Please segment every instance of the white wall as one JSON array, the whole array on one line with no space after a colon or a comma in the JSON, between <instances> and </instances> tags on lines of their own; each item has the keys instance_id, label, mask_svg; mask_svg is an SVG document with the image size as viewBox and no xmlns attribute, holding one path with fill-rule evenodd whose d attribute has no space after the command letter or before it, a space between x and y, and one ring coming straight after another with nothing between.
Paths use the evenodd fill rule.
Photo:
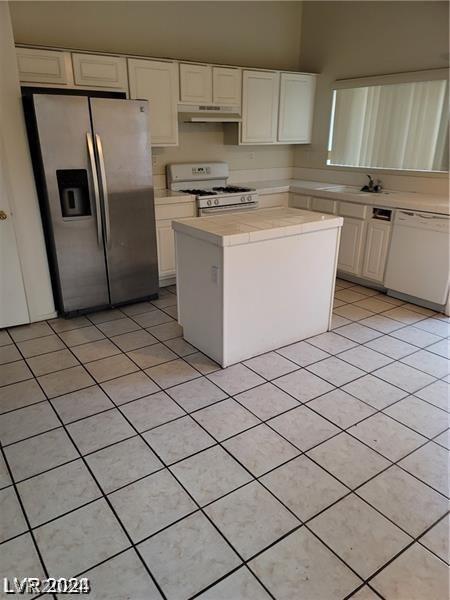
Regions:
<instances>
[{"instance_id":1,"label":"white wall","mask_svg":"<svg viewBox=\"0 0 450 600\"><path fill-rule=\"evenodd\" d=\"M0 127L2 134L2 141L6 150L6 170L8 182L9 199L17 242L30 320L35 321L54 316L54 307L49 275L41 221L24 122L14 43L7 2L0 2Z\"/></svg>"},{"instance_id":2,"label":"white wall","mask_svg":"<svg viewBox=\"0 0 450 600\"><path fill-rule=\"evenodd\" d=\"M301 27L301 2L129 2L125 1L109 2L40 2L10 2L15 42L110 52L133 53L156 57L163 57L267 68L298 69ZM292 167L294 163L294 146L267 147L257 146L251 148L225 145L223 125L200 124L180 124L179 147L154 150L154 170L156 187L164 186L165 165L170 162L221 160L229 161L231 171L248 169L264 178L265 169ZM283 171L275 171L275 175L282 176Z\"/></svg>"},{"instance_id":3,"label":"white wall","mask_svg":"<svg viewBox=\"0 0 450 600\"><path fill-rule=\"evenodd\" d=\"M86 1L34 2L11 2L11 11L15 38L20 43L49 45L109 52L117 52L268 68L294 69L298 68L301 26L301 2L255 1L160 2L148 1Z\"/></svg>"},{"instance_id":4,"label":"white wall","mask_svg":"<svg viewBox=\"0 0 450 600\"><path fill-rule=\"evenodd\" d=\"M361 183L364 179L364 173L341 168L326 167L328 134L331 104L331 83L337 79L369 76L444 67L448 67L449 20L448 3L435 1L395 1L311 2L303 2L300 70L319 72L314 119L312 145L298 146L295 152L295 164L298 168L297 175L346 183ZM398 189L412 189L446 194L448 179L444 176L423 176L413 177L393 174L380 176L385 184Z\"/></svg>"},{"instance_id":5,"label":"white wall","mask_svg":"<svg viewBox=\"0 0 450 600\"><path fill-rule=\"evenodd\" d=\"M162 187L161 183L164 179L165 165L172 162L179 162L212 161L223 160L228 162L230 167L230 177L236 181L248 178L252 180L290 177L294 161L294 147L282 145L278 146L241 146L224 144L224 125L220 124L194 123L179 123L179 147L153 148L153 154L154 170L156 187ZM225 127L238 127L229 124ZM248 170L248 174L241 172Z\"/></svg>"}]
</instances>

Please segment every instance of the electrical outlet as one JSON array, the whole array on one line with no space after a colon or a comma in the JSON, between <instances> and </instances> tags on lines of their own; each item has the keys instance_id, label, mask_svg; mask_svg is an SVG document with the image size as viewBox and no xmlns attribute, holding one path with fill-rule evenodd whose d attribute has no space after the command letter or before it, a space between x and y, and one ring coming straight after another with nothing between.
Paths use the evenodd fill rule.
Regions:
<instances>
[{"instance_id":1,"label":"electrical outlet","mask_svg":"<svg viewBox=\"0 0 450 600\"><path fill-rule=\"evenodd\" d=\"M255 153L254 152L250 152L249 155L249 159L254 160L255 157Z\"/></svg>"},{"instance_id":2,"label":"electrical outlet","mask_svg":"<svg viewBox=\"0 0 450 600\"><path fill-rule=\"evenodd\" d=\"M156 156L156 155L153 154L152 157L152 164L155 169L158 165L158 160Z\"/></svg>"}]
</instances>

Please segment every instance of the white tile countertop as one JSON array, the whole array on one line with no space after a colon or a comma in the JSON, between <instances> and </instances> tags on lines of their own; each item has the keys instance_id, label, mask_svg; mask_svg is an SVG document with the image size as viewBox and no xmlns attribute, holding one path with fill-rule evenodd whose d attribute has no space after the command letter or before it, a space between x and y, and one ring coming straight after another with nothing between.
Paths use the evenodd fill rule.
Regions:
<instances>
[{"instance_id":1,"label":"white tile countertop","mask_svg":"<svg viewBox=\"0 0 450 600\"><path fill-rule=\"evenodd\" d=\"M374 193L360 192L360 187L312 181L290 179L283 180L248 182L240 182L239 185L255 188L260 195L277 193L290 192L339 200L372 206L415 210L450 215L450 203L448 197L435 194L384 190L380 193Z\"/></svg>"},{"instance_id":2,"label":"white tile countertop","mask_svg":"<svg viewBox=\"0 0 450 600\"><path fill-rule=\"evenodd\" d=\"M309 232L340 227L343 223L342 217L292 208L269 208L256 211L243 212L220 216L177 220L172 221L172 225L175 230L204 240L219 246L233 246L265 240L301 234Z\"/></svg>"},{"instance_id":3,"label":"white tile countertop","mask_svg":"<svg viewBox=\"0 0 450 600\"><path fill-rule=\"evenodd\" d=\"M450 203L448 197L435 194L426 194L422 193L384 190L380 193L372 194L360 191L359 187L322 182L291 179L278 180L239 182L239 185L256 189L260 195L289 192L321 197L380 207L406 209L450 215ZM195 196L181 192L177 192L166 189L155 189L155 205L172 204L195 201Z\"/></svg>"},{"instance_id":4,"label":"white tile countertop","mask_svg":"<svg viewBox=\"0 0 450 600\"><path fill-rule=\"evenodd\" d=\"M182 203L187 202L191 202L195 201L195 196L193 195L166 189L154 189L154 197L155 205L162 205Z\"/></svg>"}]
</instances>

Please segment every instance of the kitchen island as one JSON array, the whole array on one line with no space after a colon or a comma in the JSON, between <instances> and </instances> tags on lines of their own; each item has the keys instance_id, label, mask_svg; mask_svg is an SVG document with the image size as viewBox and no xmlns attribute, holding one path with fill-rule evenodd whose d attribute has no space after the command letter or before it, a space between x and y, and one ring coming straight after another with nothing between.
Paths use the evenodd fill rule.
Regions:
<instances>
[{"instance_id":1,"label":"kitchen island","mask_svg":"<svg viewBox=\"0 0 450 600\"><path fill-rule=\"evenodd\" d=\"M228 215L174 221L179 322L183 326L185 339L224 367L257 355L329 330L331 318L340 232L343 221L341 217L288 208L275 208L253 211L232 213Z\"/></svg>"}]
</instances>

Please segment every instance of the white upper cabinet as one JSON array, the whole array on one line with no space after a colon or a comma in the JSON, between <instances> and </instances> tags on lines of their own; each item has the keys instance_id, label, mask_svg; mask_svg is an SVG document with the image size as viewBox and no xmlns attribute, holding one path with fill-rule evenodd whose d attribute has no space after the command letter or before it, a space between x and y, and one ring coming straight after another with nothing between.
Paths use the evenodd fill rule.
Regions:
<instances>
[{"instance_id":1,"label":"white upper cabinet","mask_svg":"<svg viewBox=\"0 0 450 600\"><path fill-rule=\"evenodd\" d=\"M214 104L230 106L241 106L241 85L242 77L241 70L239 69L220 67L213 67L213 102Z\"/></svg>"},{"instance_id":2,"label":"white upper cabinet","mask_svg":"<svg viewBox=\"0 0 450 600\"><path fill-rule=\"evenodd\" d=\"M51 83L61 85L66 85L71 83L70 63L70 53L61 51L24 48L16 48L19 77L20 81L25 82Z\"/></svg>"},{"instance_id":3,"label":"white upper cabinet","mask_svg":"<svg viewBox=\"0 0 450 600\"><path fill-rule=\"evenodd\" d=\"M201 65L184 63L180 63L180 102L194 104L212 104L212 67L208 65Z\"/></svg>"},{"instance_id":4,"label":"white upper cabinet","mask_svg":"<svg viewBox=\"0 0 450 600\"><path fill-rule=\"evenodd\" d=\"M100 55L73 53L72 58L75 84L80 86L101 87L117 89L128 89L126 61L124 57Z\"/></svg>"},{"instance_id":5,"label":"white upper cabinet","mask_svg":"<svg viewBox=\"0 0 450 600\"><path fill-rule=\"evenodd\" d=\"M177 112L178 90L178 63L167 61L157 61L141 59L128 59L130 95L131 99L149 99L150 115L151 141L153 146L173 146L178 144L178 125Z\"/></svg>"},{"instance_id":6,"label":"white upper cabinet","mask_svg":"<svg viewBox=\"0 0 450 600\"><path fill-rule=\"evenodd\" d=\"M289 143L310 143L311 137L314 97L316 79L315 75L292 73L281 73L280 86L280 101L278 131L278 141Z\"/></svg>"},{"instance_id":7,"label":"white upper cabinet","mask_svg":"<svg viewBox=\"0 0 450 600\"><path fill-rule=\"evenodd\" d=\"M258 144L265 143L269 144L276 142L277 134L277 123L279 91L279 72L252 71L245 70L243 73L242 114L241 143L254 143Z\"/></svg>"}]
</instances>

